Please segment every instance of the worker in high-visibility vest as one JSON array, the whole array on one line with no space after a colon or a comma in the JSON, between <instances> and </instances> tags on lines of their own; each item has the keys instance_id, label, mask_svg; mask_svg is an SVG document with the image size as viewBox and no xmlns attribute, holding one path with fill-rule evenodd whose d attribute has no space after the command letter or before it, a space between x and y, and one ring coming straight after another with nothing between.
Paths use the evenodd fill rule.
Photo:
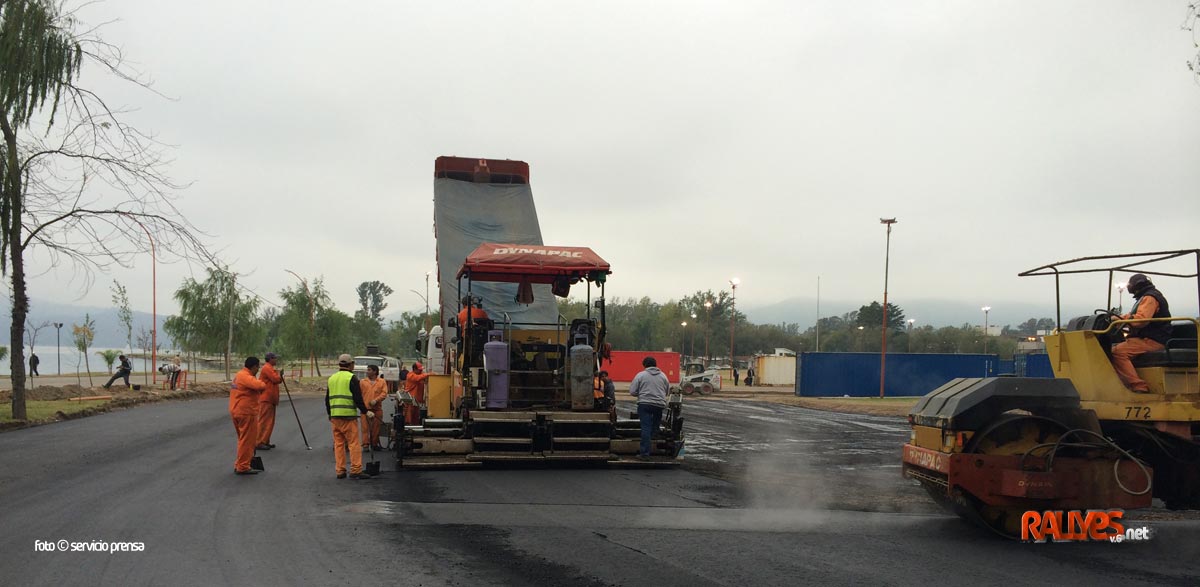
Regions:
<instances>
[{"instance_id":1,"label":"worker in high-visibility vest","mask_svg":"<svg viewBox=\"0 0 1200 587\"><path fill-rule=\"evenodd\" d=\"M364 403L358 378L353 374L354 360L349 354L341 354L338 360L339 371L329 377L326 398L326 408L330 419L334 445L336 478L341 479L347 478L346 451L350 452L350 462L349 477L354 480L371 478L363 470L358 421L360 413L369 419L374 418L374 413L370 412Z\"/></svg>"}]
</instances>

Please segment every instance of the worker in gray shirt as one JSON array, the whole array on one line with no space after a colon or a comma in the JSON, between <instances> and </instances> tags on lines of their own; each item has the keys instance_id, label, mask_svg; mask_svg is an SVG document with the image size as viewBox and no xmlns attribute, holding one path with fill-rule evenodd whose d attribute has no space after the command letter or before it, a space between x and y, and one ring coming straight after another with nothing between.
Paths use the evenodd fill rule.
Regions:
<instances>
[{"instance_id":1,"label":"worker in gray shirt","mask_svg":"<svg viewBox=\"0 0 1200 587\"><path fill-rule=\"evenodd\" d=\"M663 411L666 406L670 387L667 377L657 366L655 358L647 355L642 362L644 370L635 376L630 386L630 395L637 398L637 409L641 430L641 440L638 459L649 458L651 451L651 441L653 432L660 427Z\"/></svg>"}]
</instances>

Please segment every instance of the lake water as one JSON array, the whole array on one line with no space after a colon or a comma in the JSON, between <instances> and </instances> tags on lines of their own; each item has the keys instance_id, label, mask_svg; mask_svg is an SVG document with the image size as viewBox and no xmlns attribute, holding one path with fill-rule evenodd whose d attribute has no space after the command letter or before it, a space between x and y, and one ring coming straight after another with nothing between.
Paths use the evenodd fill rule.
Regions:
<instances>
[{"instance_id":1,"label":"lake water","mask_svg":"<svg viewBox=\"0 0 1200 587\"><path fill-rule=\"evenodd\" d=\"M63 375L85 372L87 368L79 351L73 347L55 347L39 345L35 350L40 360L39 373L43 376L50 376L59 374L58 364L61 356L61 371ZM90 370L96 374L107 370L104 359L96 353L108 349L104 348L89 348L88 360L90 364ZM133 373L138 374L146 371L150 362L149 358L144 359L137 356L129 356L130 360L133 366ZM10 358L6 357L0 364L0 375L11 375ZM173 351L160 351L158 358L159 365L169 361L173 356ZM29 352L26 348L25 361L26 369L28 374L28 362ZM187 369L189 364L185 361L182 368ZM114 362L113 369L118 366L120 362ZM114 349L124 354L125 349ZM150 366L151 370L158 368Z\"/></svg>"}]
</instances>

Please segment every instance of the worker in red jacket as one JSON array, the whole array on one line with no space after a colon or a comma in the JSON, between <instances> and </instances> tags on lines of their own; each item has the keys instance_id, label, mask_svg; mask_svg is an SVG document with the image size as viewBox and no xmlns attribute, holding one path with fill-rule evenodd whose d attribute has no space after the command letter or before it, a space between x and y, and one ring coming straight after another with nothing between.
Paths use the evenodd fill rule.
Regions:
<instances>
[{"instance_id":1,"label":"worker in red jacket","mask_svg":"<svg viewBox=\"0 0 1200 587\"><path fill-rule=\"evenodd\" d=\"M234 468L234 472L239 475L252 475L258 473L249 467L254 454L257 431L257 414L260 393L266 388L266 384L255 377L259 370L260 362L257 357L251 356L244 361L244 368L237 373L231 385L229 410L237 435L237 450Z\"/></svg>"},{"instance_id":2,"label":"worker in red jacket","mask_svg":"<svg viewBox=\"0 0 1200 587\"><path fill-rule=\"evenodd\" d=\"M270 442L275 422L277 406L280 400L279 387L283 380L275 366L278 361L278 356L272 352L268 352L265 356L265 362L259 374L259 378L266 386L259 398L258 415L257 450L270 450L276 446Z\"/></svg>"},{"instance_id":3,"label":"worker in red jacket","mask_svg":"<svg viewBox=\"0 0 1200 587\"><path fill-rule=\"evenodd\" d=\"M419 362L415 362L412 369L409 373L405 383L405 391L413 397L414 404L405 406L405 421L407 425L416 425L420 423L420 405L425 403L425 382L431 375L423 372L423 365Z\"/></svg>"}]
</instances>

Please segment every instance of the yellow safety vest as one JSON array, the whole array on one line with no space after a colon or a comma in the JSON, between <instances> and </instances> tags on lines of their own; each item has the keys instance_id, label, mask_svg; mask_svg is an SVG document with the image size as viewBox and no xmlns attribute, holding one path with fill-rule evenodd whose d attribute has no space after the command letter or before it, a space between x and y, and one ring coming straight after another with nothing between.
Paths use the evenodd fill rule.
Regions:
<instances>
[{"instance_id":1,"label":"yellow safety vest","mask_svg":"<svg viewBox=\"0 0 1200 587\"><path fill-rule=\"evenodd\" d=\"M330 412L330 417L342 417L355 418L359 416L350 387L350 381L354 374L349 371L339 371L328 378L328 389Z\"/></svg>"}]
</instances>

